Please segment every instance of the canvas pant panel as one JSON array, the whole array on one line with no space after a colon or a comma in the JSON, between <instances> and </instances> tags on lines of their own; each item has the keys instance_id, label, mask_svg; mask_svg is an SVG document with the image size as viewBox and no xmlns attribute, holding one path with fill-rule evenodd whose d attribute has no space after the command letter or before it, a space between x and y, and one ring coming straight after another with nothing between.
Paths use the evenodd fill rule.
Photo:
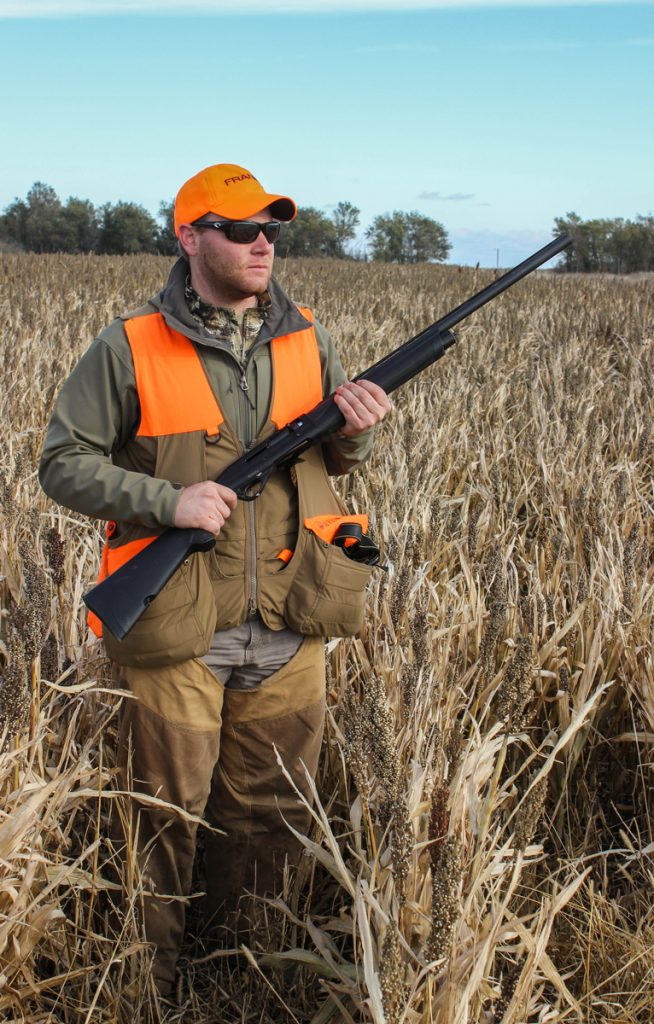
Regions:
<instances>
[{"instance_id":1,"label":"canvas pant panel","mask_svg":"<svg viewBox=\"0 0 654 1024\"><path fill-rule=\"evenodd\" d=\"M277 760L275 748L297 788L309 799L310 792L303 765L313 774L317 768L323 729L324 705L322 699L301 710L271 719L259 719L240 724L224 723L222 735L221 754L206 813L209 821L228 831L232 829L265 834L282 827L281 815L297 828L306 821L306 811L298 800L293 788L283 775Z\"/></svg>"},{"instance_id":2,"label":"canvas pant panel","mask_svg":"<svg viewBox=\"0 0 654 1024\"><path fill-rule=\"evenodd\" d=\"M118 752L120 788L154 797L198 817L202 817L210 790L213 771L219 755L222 696L223 687L202 663L192 661L167 669L149 670L120 668L118 682L134 694L134 699L125 699L121 708ZM190 893L197 826L170 808L138 802L138 797L129 803L132 828L137 830L136 845L146 884L143 906L143 924L146 937L156 948L154 966L155 979L162 991L174 982L176 965L184 933L186 896ZM122 845L123 837L120 822L115 815L112 832L115 841Z\"/></svg>"},{"instance_id":3,"label":"canvas pant panel","mask_svg":"<svg viewBox=\"0 0 654 1024\"><path fill-rule=\"evenodd\" d=\"M295 863L302 848L284 822L303 832L309 827L310 815L282 773L275 755L275 747L297 788L310 802L311 794L303 764L313 779L317 770L324 724L324 696L325 686L324 645L318 638L307 638L289 663L265 681L257 691L226 691L220 754L205 817L226 833L207 835L206 850L207 913L214 925L253 923L253 904L243 900L239 914L234 912L245 890L261 894L279 889L285 860Z\"/></svg>"},{"instance_id":4,"label":"canvas pant panel","mask_svg":"<svg viewBox=\"0 0 654 1024\"><path fill-rule=\"evenodd\" d=\"M165 666L151 669L122 666L118 671L118 681L136 697L140 704L159 715L169 723L195 730L205 731L214 730L219 732L222 719L223 685L200 659L193 659L172 666Z\"/></svg>"}]
</instances>

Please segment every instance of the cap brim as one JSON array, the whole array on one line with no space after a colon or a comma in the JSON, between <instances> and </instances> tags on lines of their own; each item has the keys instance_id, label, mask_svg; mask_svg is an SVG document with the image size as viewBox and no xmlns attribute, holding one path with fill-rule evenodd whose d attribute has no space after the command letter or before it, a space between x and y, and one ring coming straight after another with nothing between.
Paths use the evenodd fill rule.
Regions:
<instances>
[{"instance_id":1,"label":"cap brim","mask_svg":"<svg viewBox=\"0 0 654 1024\"><path fill-rule=\"evenodd\" d=\"M287 222L293 220L297 213L297 208L295 202L288 197L276 197L274 202L270 204L271 213L275 219Z\"/></svg>"},{"instance_id":2,"label":"cap brim","mask_svg":"<svg viewBox=\"0 0 654 1024\"><path fill-rule=\"evenodd\" d=\"M290 197L260 193L252 196L242 196L239 202L233 202L214 207L209 211L229 219L241 219L250 217L269 207L272 215L276 219L286 222L294 219L297 212L296 204Z\"/></svg>"}]
</instances>

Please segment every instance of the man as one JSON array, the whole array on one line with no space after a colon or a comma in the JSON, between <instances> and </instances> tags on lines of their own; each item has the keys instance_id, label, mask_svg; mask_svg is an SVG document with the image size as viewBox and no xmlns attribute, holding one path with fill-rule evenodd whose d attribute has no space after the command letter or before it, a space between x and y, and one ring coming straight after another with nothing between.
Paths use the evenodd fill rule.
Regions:
<instances>
[{"instance_id":1,"label":"man","mask_svg":"<svg viewBox=\"0 0 654 1024\"><path fill-rule=\"evenodd\" d=\"M355 631L369 571L326 543L315 523L345 514L326 475L349 472L369 454L373 427L391 407L385 392L371 382L348 383L328 334L307 309L294 306L271 274L280 221L292 220L297 210L290 197L267 193L251 173L236 165L220 164L202 170L181 187L175 203L175 228L181 253L163 290L142 307L117 319L94 341L62 388L47 434L39 473L44 491L63 505L109 521L101 577L117 569L167 527L200 527L217 535L216 550L189 558L122 642L105 630L104 642L121 684L132 693L120 712L120 764L123 784L183 809L187 816L145 802L138 816L138 847L150 889L143 908L146 937L155 944L155 978L161 993L171 990L184 928L184 902L190 891L196 827L187 815L204 816L219 830L208 837L206 852L207 901L214 923L239 921L234 915L243 892L274 892L286 859L297 856L297 844L282 818L301 831L309 822L274 758L273 743L299 788L309 795L304 770L316 771L324 719L324 636ZM306 411L331 391L346 421L338 436L305 454L292 470L275 472L257 501L239 503L231 490L213 481L249 446Z\"/></svg>"}]
</instances>

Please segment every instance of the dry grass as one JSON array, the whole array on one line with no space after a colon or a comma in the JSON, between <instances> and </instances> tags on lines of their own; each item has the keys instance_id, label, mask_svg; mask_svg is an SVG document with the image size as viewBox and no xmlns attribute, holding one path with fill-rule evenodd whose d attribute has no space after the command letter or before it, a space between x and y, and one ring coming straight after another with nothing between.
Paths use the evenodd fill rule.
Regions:
<instances>
[{"instance_id":1,"label":"dry grass","mask_svg":"<svg viewBox=\"0 0 654 1024\"><path fill-rule=\"evenodd\" d=\"M343 484L353 508L369 512L390 570L376 578L363 635L331 645L329 726L302 874L268 910L276 944L210 957L192 928L185 954L187 1011L164 1019L191 1021L371 1021L390 1024L587 1021L644 1024L654 1018L654 932L651 800L654 733L652 448L654 287L651 280L561 278L541 273L475 315L446 359L400 392L368 468ZM55 392L85 344L104 323L158 288L169 264L161 258L1 256L3 381L0 403L5 430L0 450L2 659L1 705L8 730L0 757L0 1017L14 1021L159 1021L165 1017L151 990L148 949L140 942L136 912L115 917L108 897L116 884L106 834L113 794L111 764L117 702L101 652L84 629L81 594L95 573L100 526L53 507L39 491L34 468ZM290 261L279 273L294 297L318 310L352 372L364 367L488 282L488 272L432 267L404 268ZM132 906L138 908L139 879L133 870L127 882Z\"/></svg>"}]
</instances>

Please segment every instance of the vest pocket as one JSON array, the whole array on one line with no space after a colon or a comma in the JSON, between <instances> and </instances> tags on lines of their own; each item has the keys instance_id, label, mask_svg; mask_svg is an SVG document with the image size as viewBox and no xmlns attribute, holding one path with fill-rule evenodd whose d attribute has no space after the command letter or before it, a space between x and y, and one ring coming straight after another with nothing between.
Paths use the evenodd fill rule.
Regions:
<instances>
[{"instance_id":1,"label":"vest pocket","mask_svg":"<svg viewBox=\"0 0 654 1024\"><path fill-rule=\"evenodd\" d=\"M122 642L105 629L103 637L108 657L121 665L137 667L156 667L172 664L202 655L209 647L216 623L216 610L211 583L202 553L193 553L170 579Z\"/></svg>"},{"instance_id":2,"label":"vest pocket","mask_svg":"<svg viewBox=\"0 0 654 1024\"><path fill-rule=\"evenodd\" d=\"M296 569L287 591L283 615L289 627L305 635L336 636L351 636L359 631L363 623L366 599L366 588L372 573L372 567L350 560L340 548L321 539L303 526L295 553L287 568L280 573L280 578ZM292 566L297 558L297 567Z\"/></svg>"}]
</instances>

